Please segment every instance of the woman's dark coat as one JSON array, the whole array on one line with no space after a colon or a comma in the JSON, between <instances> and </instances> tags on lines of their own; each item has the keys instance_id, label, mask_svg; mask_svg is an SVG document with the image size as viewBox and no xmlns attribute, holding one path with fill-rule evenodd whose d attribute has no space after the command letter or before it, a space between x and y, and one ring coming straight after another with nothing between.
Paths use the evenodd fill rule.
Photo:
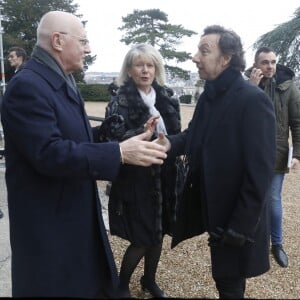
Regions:
<instances>
[{"instance_id":1,"label":"woman's dark coat","mask_svg":"<svg viewBox=\"0 0 300 300\"><path fill-rule=\"evenodd\" d=\"M6 178L10 226L10 238L12 254L12 296L17 297L61 297L100 298L112 289L112 285L117 283L117 273L103 221L96 183L97 179L112 180L119 172L120 152L118 143L93 144L93 133L86 115L82 98L66 84L65 80L49 68L34 60L30 60L23 69L12 78L5 92L1 115L5 138Z\"/></svg>"},{"instance_id":2,"label":"woman's dark coat","mask_svg":"<svg viewBox=\"0 0 300 300\"><path fill-rule=\"evenodd\" d=\"M201 234L205 231L212 232L218 232L218 227L224 229L229 228L255 242L247 242L243 247L219 246L211 246L212 270L214 277L249 277L258 275L265 272L269 269L269 244L268 217L266 206L266 193L269 187L273 173L275 161L275 119L273 106L270 100L264 92L245 81L239 72L227 69L214 81L206 84L205 89L198 101L193 118L187 130L177 136L169 137L172 145L171 151L177 154L182 153L184 147L189 160L189 168L188 186L191 186L183 202L179 206L176 232L172 242L172 248L182 240ZM202 112L206 105L211 105L212 112L203 116Z\"/></svg>"},{"instance_id":3,"label":"woman's dark coat","mask_svg":"<svg viewBox=\"0 0 300 300\"><path fill-rule=\"evenodd\" d=\"M109 221L111 234L116 235L128 240L138 246L147 246L156 245L162 241L162 236L166 233L171 234L175 213L175 201L174 188L176 176L175 158L167 159L163 166L142 167L125 165L122 166L118 177L113 181L109 199ZM124 132L118 137L121 139L138 133L144 130L144 125L150 116L149 109L143 101L134 83L132 79L118 90L117 96L113 97L107 108L106 118L114 114L121 115L124 119ZM173 94L171 90L160 86L154 82L153 86L156 91L156 102L155 107L160 113L164 121L168 134L175 134L181 131L179 105L178 99L172 98Z\"/></svg>"}]
</instances>

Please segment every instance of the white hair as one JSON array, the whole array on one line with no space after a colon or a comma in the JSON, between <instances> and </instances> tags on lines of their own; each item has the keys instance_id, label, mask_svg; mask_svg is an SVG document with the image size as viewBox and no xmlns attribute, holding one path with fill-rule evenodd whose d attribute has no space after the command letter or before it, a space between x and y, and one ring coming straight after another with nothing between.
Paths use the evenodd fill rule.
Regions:
<instances>
[{"instance_id":1,"label":"white hair","mask_svg":"<svg viewBox=\"0 0 300 300\"><path fill-rule=\"evenodd\" d=\"M165 76L165 71L164 66L163 59L159 51L155 49L152 45L148 44L136 44L129 50L124 59L121 70L118 77L117 76L116 82L119 86L123 85L129 78L128 71L132 66L134 59L140 56L151 59L155 66L155 80L159 85L164 86L166 81Z\"/></svg>"}]
</instances>

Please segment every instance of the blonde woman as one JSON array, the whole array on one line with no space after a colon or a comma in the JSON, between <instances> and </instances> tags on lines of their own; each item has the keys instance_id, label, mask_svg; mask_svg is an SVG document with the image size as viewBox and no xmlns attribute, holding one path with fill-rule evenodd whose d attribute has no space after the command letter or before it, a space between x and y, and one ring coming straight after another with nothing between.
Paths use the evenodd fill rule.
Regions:
<instances>
[{"instance_id":1,"label":"blonde woman","mask_svg":"<svg viewBox=\"0 0 300 300\"><path fill-rule=\"evenodd\" d=\"M144 274L141 279L142 290L147 290L154 297L166 297L165 293L159 288L156 282L156 272L161 253L163 238L165 233L171 234L175 205L174 189L175 181L175 158L168 158L162 166L140 167L135 167L127 165L122 165L118 178L112 182L109 203L109 220L111 233L129 241L130 244L124 255L120 270L120 297L131 297L129 287L130 278L139 262L144 258ZM161 132L165 134L175 134L181 131L179 104L178 99L174 98L172 90L165 86L165 72L162 58L159 52L149 44L137 44L126 54L119 76L115 81L119 87L115 96L113 96L106 110L106 117L116 117L120 121L111 126L110 139L122 140L142 132L145 124L149 117L159 115L155 133L153 137Z\"/></svg>"}]
</instances>

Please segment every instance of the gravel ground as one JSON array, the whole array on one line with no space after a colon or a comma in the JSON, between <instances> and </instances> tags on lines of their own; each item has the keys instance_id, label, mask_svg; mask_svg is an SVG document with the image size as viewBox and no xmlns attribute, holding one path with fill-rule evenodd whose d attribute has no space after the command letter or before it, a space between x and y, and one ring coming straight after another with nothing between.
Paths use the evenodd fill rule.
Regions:
<instances>
[{"instance_id":1,"label":"gravel ground","mask_svg":"<svg viewBox=\"0 0 300 300\"><path fill-rule=\"evenodd\" d=\"M299 186L300 180L300 171L286 175L283 189L284 227L284 247L289 257L289 268L281 268L270 255L271 267L270 271L265 274L255 278L248 279L247 283L245 296L248 298L267 299L300 299L300 261L299 257L300 241L300 190ZM169 297L180 298L218 298L218 294L211 276L210 267L210 258L207 243L207 235L202 235L183 242L171 250L170 245L171 240L168 236L164 239L163 250L157 273L157 281L160 287L166 292ZM121 260L125 250L128 246L128 242L114 236L109 236L117 266L120 267ZM131 282L132 297L143 298L146 296L141 292L139 281L143 271L143 261L138 266L133 275ZM194 106L184 105L181 109L183 129L185 128L193 113ZM86 107L89 114L104 115L104 104L87 103ZM99 184L104 187L105 181Z\"/></svg>"}]
</instances>

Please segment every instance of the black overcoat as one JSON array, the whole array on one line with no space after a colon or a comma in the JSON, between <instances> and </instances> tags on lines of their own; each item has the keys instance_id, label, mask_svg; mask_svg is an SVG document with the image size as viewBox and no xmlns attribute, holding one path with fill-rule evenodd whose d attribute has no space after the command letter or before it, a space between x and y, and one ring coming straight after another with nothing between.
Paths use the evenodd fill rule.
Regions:
<instances>
[{"instance_id":1,"label":"black overcoat","mask_svg":"<svg viewBox=\"0 0 300 300\"><path fill-rule=\"evenodd\" d=\"M81 96L68 86L63 78L49 68L31 59L23 69L12 78L5 92L1 115L5 139L6 175L10 228L10 238L12 254L12 295L16 297L67 297L98 298L111 289L111 284L117 284L117 272L103 222L96 184L96 179L113 180L119 171L120 151L117 143L93 143L93 133L86 114Z\"/></svg>"},{"instance_id":2,"label":"black overcoat","mask_svg":"<svg viewBox=\"0 0 300 300\"><path fill-rule=\"evenodd\" d=\"M240 248L226 246L220 247L211 247L212 267L213 277L249 277L258 275L265 272L269 269L269 241L268 214L266 208L266 194L270 184L273 173L275 161L275 120L274 111L271 101L264 92L245 81L239 72L228 69L218 78L214 84L208 84L198 101L193 118L189 125L188 130L176 136L170 137L173 152L181 153L186 146L185 152L190 159L189 186L187 197L179 206L176 234L172 242L172 248L181 241L204 232L217 232L217 226L224 229L230 228L237 232L242 234L254 242L248 242ZM201 114L206 101L211 101L213 107L208 115ZM207 122L203 123L203 117Z\"/></svg>"},{"instance_id":3,"label":"black overcoat","mask_svg":"<svg viewBox=\"0 0 300 300\"><path fill-rule=\"evenodd\" d=\"M161 243L163 235L167 233L172 234L173 221L175 216L175 187L176 173L175 158L168 158L161 167L156 165L146 167L123 165L117 178L112 182L112 186L109 198L109 221L111 234L116 235L128 240L132 243L139 246L152 246ZM134 82L130 80L125 85L120 87L116 96L113 97L107 108L107 117L113 114L121 115L124 120L124 134L118 137L122 139L125 136L134 135L144 129L144 125L150 116L149 109L143 101ZM180 109L178 100L170 89L160 86L154 81L153 86L156 92L156 101L155 105L161 116L164 122L167 132L171 134L179 133L181 129L180 118Z\"/></svg>"}]
</instances>

